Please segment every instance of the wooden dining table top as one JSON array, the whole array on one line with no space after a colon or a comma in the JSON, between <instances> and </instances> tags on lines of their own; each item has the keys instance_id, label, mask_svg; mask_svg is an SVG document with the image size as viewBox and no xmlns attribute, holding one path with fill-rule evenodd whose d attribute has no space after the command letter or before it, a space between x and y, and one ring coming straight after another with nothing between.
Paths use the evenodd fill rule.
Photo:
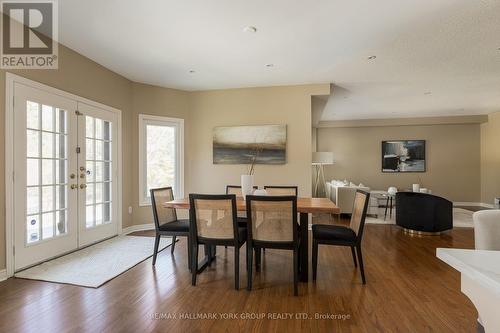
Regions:
<instances>
[{"instance_id":1,"label":"wooden dining table top","mask_svg":"<svg viewBox=\"0 0 500 333\"><path fill-rule=\"evenodd\" d=\"M340 214L340 208L335 205L330 199L326 198L317 198L297 197L297 211L300 213L321 213ZM186 209L190 209L189 198L183 198L163 203L163 206L167 208ZM246 201L241 197L237 197L237 211L246 211Z\"/></svg>"}]
</instances>

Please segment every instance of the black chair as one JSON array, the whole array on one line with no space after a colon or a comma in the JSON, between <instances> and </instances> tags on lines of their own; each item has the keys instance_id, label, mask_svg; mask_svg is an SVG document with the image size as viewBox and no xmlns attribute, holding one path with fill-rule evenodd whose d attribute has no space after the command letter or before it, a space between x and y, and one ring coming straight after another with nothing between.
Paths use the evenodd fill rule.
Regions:
<instances>
[{"instance_id":1,"label":"black chair","mask_svg":"<svg viewBox=\"0 0 500 333\"><path fill-rule=\"evenodd\" d=\"M242 195L242 187L239 185L226 185L226 194L233 194L237 196L237 197L241 197ZM254 190L258 189L258 186L253 186Z\"/></svg>"},{"instance_id":2,"label":"black chair","mask_svg":"<svg viewBox=\"0 0 500 333\"><path fill-rule=\"evenodd\" d=\"M355 267L357 267L356 256L357 251L357 259L359 263L361 273L362 283L366 285L363 262L361 246L362 239L365 221L369 200L370 194L361 190L357 190L355 196L354 205L351 217L350 227L334 225L329 225L315 224L312 226L313 236L313 251L312 255L313 263L313 280L316 280L317 273L318 253L318 248L319 244L335 245L342 246L350 246Z\"/></svg>"},{"instance_id":3,"label":"black chair","mask_svg":"<svg viewBox=\"0 0 500 333\"><path fill-rule=\"evenodd\" d=\"M246 199L248 222L247 259L248 280L247 289L252 290L252 270L253 252L255 249L256 263L256 270L260 271L260 249L268 248L293 250L294 286L294 295L298 296L299 264L299 233L297 221L297 196L247 196Z\"/></svg>"},{"instance_id":4,"label":"black chair","mask_svg":"<svg viewBox=\"0 0 500 333\"><path fill-rule=\"evenodd\" d=\"M242 187L238 185L226 185L226 194L233 194L237 196L238 197L242 197ZM237 212L238 223L240 227L246 227L247 225L247 217L246 212ZM258 189L258 186L253 186L254 190Z\"/></svg>"},{"instance_id":5,"label":"black chair","mask_svg":"<svg viewBox=\"0 0 500 333\"><path fill-rule=\"evenodd\" d=\"M398 192L396 195L396 225L403 227L405 231L426 234L438 234L442 232L453 228L453 203L447 199L434 195L416 192Z\"/></svg>"},{"instance_id":6,"label":"black chair","mask_svg":"<svg viewBox=\"0 0 500 333\"><path fill-rule=\"evenodd\" d=\"M209 261L211 261L216 245L230 246L234 246L235 284L235 289L239 290L239 260L240 248L245 242L247 238L246 228L238 227L236 197L234 194L230 195L217 195L189 194L190 206L190 234L192 250L191 268L192 276L192 285L196 285L197 270L198 262L198 245L203 244L209 247Z\"/></svg>"},{"instance_id":7,"label":"black chair","mask_svg":"<svg viewBox=\"0 0 500 333\"><path fill-rule=\"evenodd\" d=\"M298 194L298 187L296 186L264 186L265 191L266 189L267 195L273 196L292 195L297 196Z\"/></svg>"},{"instance_id":8,"label":"black chair","mask_svg":"<svg viewBox=\"0 0 500 333\"><path fill-rule=\"evenodd\" d=\"M171 253L174 253L177 236L186 236L188 239L188 265L191 269L190 259L191 247L189 244L190 239L189 235L189 221L186 219L178 219L175 208L167 208L162 205L165 202L174 200L173 190L172 187L166 187L164 188L150 189L151 200L156 233L153 260L152 264L155 265L161 236L171 236L172 238Z\"/></svg>"}]
</instances>

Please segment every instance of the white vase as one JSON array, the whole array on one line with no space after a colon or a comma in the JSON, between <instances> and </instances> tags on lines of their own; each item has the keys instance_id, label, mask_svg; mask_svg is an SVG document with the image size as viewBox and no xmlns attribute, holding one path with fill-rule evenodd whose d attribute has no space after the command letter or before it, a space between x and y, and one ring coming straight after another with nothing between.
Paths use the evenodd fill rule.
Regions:
<instances>
[{"instance_id":1,"label":"white vase","mask_svg":"<svg viewBox=\"0 0 500 333\"><path fill-rule=\"evenodd\" d=\"M253 189L254 179L254 175L241 175L241 179L242 195L244 199L247 196L245 195L250 195L253 193L254 187Z\"/></svg>"},{"instance_id":2,"label":"white vase","mask_svg":"<svg viewBox=\"0 0 500 333\"><path fill-rule=\"evenodd\" d=\"M413 192L420 192L420 184L413 184L412 186Z\"/></svg>"}]
</instances>

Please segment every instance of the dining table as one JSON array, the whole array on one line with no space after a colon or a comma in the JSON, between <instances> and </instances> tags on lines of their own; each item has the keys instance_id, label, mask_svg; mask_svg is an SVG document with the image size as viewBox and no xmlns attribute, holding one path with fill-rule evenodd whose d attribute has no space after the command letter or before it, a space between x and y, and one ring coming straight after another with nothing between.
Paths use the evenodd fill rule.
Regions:
<instances>
[{"instance_id":1,"label":"dining table","mask_svg":"<svg viewBox=\"0 0 500 333\"><path fill-rule=\"evenodd\" d=\"M299 231L300 238L299 273L300 281L307 282L309 277L309 239L308 235L309 225L309 214L317 214L321 213L326 214L340 214L340 208L335 205L329 198L321 198L299 197L297 199L297 210L299 214ZM182 198L162 203L164 207L167 208L184 209L189 210L190 207L189 198ZM243 197L237 197L237 211L246 211L246 202Z\"/></svg>"}]
</instances>

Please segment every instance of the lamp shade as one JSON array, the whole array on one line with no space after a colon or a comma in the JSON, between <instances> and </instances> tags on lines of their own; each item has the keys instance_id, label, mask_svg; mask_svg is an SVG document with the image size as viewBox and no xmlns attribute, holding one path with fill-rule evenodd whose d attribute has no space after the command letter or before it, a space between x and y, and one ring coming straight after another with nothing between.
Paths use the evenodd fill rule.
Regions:
<instances>
[{"instance_id":1,"label":"lamp shade","mask_svg":"<svg viewBox=\"0 0 500 333\"><path fill-rule=\"evenodd\" d=\"M312 155L312 164L315 165L325 165L334 164L334 156L332 152L313 152Z\"/></svg>"}]
</instances>

